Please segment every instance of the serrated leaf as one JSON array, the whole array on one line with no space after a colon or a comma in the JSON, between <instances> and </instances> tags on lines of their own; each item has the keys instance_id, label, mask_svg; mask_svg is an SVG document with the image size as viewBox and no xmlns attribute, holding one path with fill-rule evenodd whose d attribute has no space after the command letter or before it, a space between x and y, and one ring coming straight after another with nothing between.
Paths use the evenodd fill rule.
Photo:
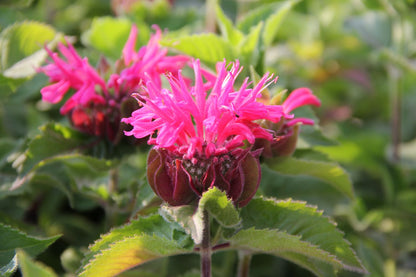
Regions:
<instances>
[{"instance_id":1,"label":"serrated leaf","mask_svg":"<svg viewBox=\"0 0 416 277\"><path fill-rule=\"evenodd\" d=\"M181 254L190 253L190 251L184 249L174 241L154 235L141 234L143 235L133 235L135 236L125 238L110 245L110 247L102 251L89 262L79 276L98 277L114 276L124 271L144 263L158 258Z\"/></svg>"},{"instance_id":2,"label":"serrated leaf","mask_svg":"<svg viewBox=\"0 0 416 277\"><path fill-rule=\"evenodd\" d=\"M24 251L18 249L17 254L18 263L22 274L22 277L53 277L58 276L52 269L42 264L43 263L33 261Z\"/></svg>"},{"instance_id":3,"label":"serrated leaf","mask_svg":"<svg viewBox=\"0 0 416 277\"><path fill-rule=\"evenodd\" d=\"M213 67L216 63L225 59L228 61L232 61L235 60L236 56L233 45L228 41L214 34L202 34L196 35L186 36L173 40L168 41L166 40L162 42L164 45L168 46L193 57L199 59L203 62Z\"/></svg>"},{"instance_id":4,"label":"serrated leaf","mask_svg":"<svg viewBox=\"0 0 416 277\"><path fill-rule=\"evenodd\" d=\"M366 271L354 252L350 247L350 243L343 238L343 233L337 229L335 224L326 217L322 216L322 212L313 207L309 206L304 202L300 202L289 200L278 201L273 199L253 199L247 206L242 209L241 214L244 229L254 228L259 229L275 229L299 237L301 241L307 242L332 255L339 262L329 262L334 265L339 264L342 268L356 272L365 273ZM301 248L298 254L307 255ZM312 255L310 258L315 259Z\"/></svg>"},{"instance_id":5,"label":"serrated leaf","mask_svg":"<svg viewBox=\"0 0 416 277\"><path fill-rule=\"evenodd\" d=\"M0 70L5 78L10 78L15 79L24 78L32 76L36 73L36 68L40 66L47 57L47 53L42 47L46 44L51 48L63 37L50 26L43 23L31 21L27 21L25 22L17 23L3 30L0 35L0 47L1 51L0 62Z\"/></svg>"},{"instance_id":6,"label":"serrated leaf","mask_svg":"<svg viewBox=\"0 0 416 277\"><path fill-rule=\"evenodd\" d=\"M235 27L231 20L225 15L220 6L218 2L216 5L216 17L221 33L225 39L229 41L233 44L236 45L240 44L240 43L243 38L243 33Z\"/></svg>"},{"instance_id":7,"label":"serrated leaf","mask_svg":"<svg viewBox=\"0 0 416 277\"><path fill-rule=\"evenodd\" d=\"M61 236L56 236L42 239L30 236L18 230L6 225L0 223L0 267L1 269L0 274L3 274L13 268L15 263L13 260L16 254L15 252L17 248L25 250L29 254L33 256L38 254L45 250L48 246L58 239Z\"/></svg>"},{"instance_id":8,"label":"serrated leaf","mask_svg":"<svg viewBox=\"0 0 416 277\"><path fill-rule=\"evenodd\" d=\"M82 269L80 276L113 276L133 267L154 259L179 254L190 253L192 249L189 244L189 241L184 233L179 234L176 230L178 230L179 226L166 221L159 215L152 215L152 216L132 221L130 224L114 229L100 238L94 245L90 246L90 252L87 256Z\"/></svg>"},{"instance_id":9,"label":"serrated leaf","mask_svg":"<svg viewBox=\"0 0 416 277\"><path fill-rule=\"evenodd\" d=\"M234 247L255 253L265 253L281 257L296 263L306 268L319 276L324 276L320 274L320 269L311 261L313 260L326 263L331 265L335 268L341 267L340 261L335 257L329 253L310 243L302 240L300 236L291 235L283 231L264 229L259 229L252 228L239 231L237 234L230 238L231 247ZM334 268L330 270L334 273Z\"/></svg>"},{"instance_id":10,"label":"serrated leaf","mask_svg":"<svg viewBox=\"0 0 416 277\"><path fill-rule=\"evenodd\" d=\"M213 187L204 193L201 198L199 202L198 210L202 211L206 209L209 213L218 223L224 227L229 228L237 226L240 222L240 218L238 212L230 198L228 200L226 193L215 187Z\"/></svg>"},{"instance_id":11,"label":"serrated leaf","mask_svg":"<svg viewBox=\"0 0 416 277\"><path fill-rule=\"evenodd\" d=\"M287 175L305 175L314 177L319 179L329 184L339 191L351 198L354 198L353 186L349 176L345 170L340 166L337 163L320 161L298 159L291 157L283 158L272 159L268 161L267 165L272 169L282 174Z\"/></svg>"}]
</instances>

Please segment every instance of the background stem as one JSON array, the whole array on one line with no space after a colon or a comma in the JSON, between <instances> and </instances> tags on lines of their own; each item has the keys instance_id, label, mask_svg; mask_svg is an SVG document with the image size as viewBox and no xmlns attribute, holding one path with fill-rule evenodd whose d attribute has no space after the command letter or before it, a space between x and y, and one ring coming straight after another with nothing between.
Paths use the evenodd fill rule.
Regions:
<instances>
[{"instance_id":1,"label":"background stem","mask_svg":"<svg viewBox=\"0 0 416 277\"><path fill-rule=\"evenodd\" d=\"M242 251L240 251L238 252L239 258L238 270L237 275L239 277L248 277L249 275L251 259L252 255L249 253Z\"/></svg>"}]
</instances>

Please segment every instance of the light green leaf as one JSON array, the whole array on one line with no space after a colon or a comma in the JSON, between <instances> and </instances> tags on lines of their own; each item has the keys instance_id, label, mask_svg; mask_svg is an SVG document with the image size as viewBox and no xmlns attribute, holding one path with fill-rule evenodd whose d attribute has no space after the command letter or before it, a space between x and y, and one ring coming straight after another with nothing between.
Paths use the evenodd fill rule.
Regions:
<instances>
[{"instance_id":1,"label":"light green leaf","mask_svg":"<svg viewBox=\"0 0 416 277\"><path fill-rule=\"evenodd\" d=\"M141 234L143 235L135 235L131 237L123 238L122 240L112 243L109 248L102 251L89 262L79 276L98 277L114 276L124 271L144 263L158 258L181 254L190 253L190 251L184 249L173 240L169 240L163 237L159 237L155 235Z\"/></svg>"},{"instance_id":2,"label":"light green leaf","mask_svg":"<svg viewBox=\"0 0 416 277\"><path fill-rule=\"evenodd\" d=\"M0 224L0 275L6 274L6 273L15 268L15 261L14 261L16 253L15 252L17 248L25 250L29 254L33 256L38 254L45 250L47 247L59 238L59 236L56 236L43 239L30 236L18 230L6 225Z\"/></svg>"},{"instance_id":3,"label":"light green leaf","mask_svg":"<svg viewBox=\"0 0 416 277\"><path fill-rule=\"evenodd\" d=\"M82 41L85 45L91 46L101 52L106 56L115 60L121 58L123 49L131 31L132 22L126 18L102 17L93 19L91 26L81 37ZM136 43L136 50L137 52L140 46L146 44L150 36L150 31L148 26L144 24L136 23L138 30L138 37Z\"/></svg>"},{"instance_id":4,"label":"light green leaf","mask_svg":"<svg viewBox=\"0 0 416 277\"><path fill-rule=\"evenodd\" d=\"M199 59L203 62L213 67L216 63L225 59L228 61L232 61L235 60L236 56L232 43L214 34L203 34L187 36L184 36L175 40L169 40L162 41L163 44L191 56Z\"/></svg>"},{"instance_id":5,"label":"light green leaf","mask_svg":"<svg viewBox=\"0 0 416 277\"><path fill-rule=\"evenodd\" d=\"M308 253L297 243L298 251L292 251L297 255L301 254L315 260L327 262L334 266L334 269L341 268L361 273L365 273L366 271L354 252L350 247L350 243L343 238L343 233L337 229L335 224L326 217L322 216L322 211L317 211L316 207L309 206L304 202L299 202L290 200L279 201L272 199L253 199L247 206L242 209L241 214L243 225L243 230L254 228L259 230L266 229L273 229L281 232L285 232L290 235L298 237L300 241L309 243L323 251L330 254L331 261L326 261L326 256L315 257L314 251ZM307 266L303 263L306 261L302 258L299 264L311 270L308 266L319 266L313 262ZM293 261L297 263L296 255L291 255ZM272 251L279 252L279 245L277 249ZM255 243L262 243L260 241Z\"/></svg>"},{"instance_id":6,"label":"light green leaf","mask_svg":"<svg viewBox=\"0 0 416 277\"><path fill-rule=\"evenodd\" d=\"M221 33L226 40L230 41L233 45L239 45L244 36L242 32L235 27L232 21L228 18L227 17L222 10L219 4L217 2L216 9L216 17Z\"/></svg>"},{"instance_id":7,"label":"light green leaf","mask_svg":"<svg viewBox=\"0 0 416 277\"><path fill-rule=\"evenodd\" d=\"M248 35L244 37L244 38L239 46L240 52L240 54L245 61L245 64L256 65L260 56L261 48L261 44L260 37L262 32L261 32L263 28L263 22L261 22L251 29Z\"/></svg>"},{"instance_id":8,"label":"light green leaf","mask_svg":"<svg viewBox=\"0 0 416 277\"><path fill-rule=\"evenodd\" d=\"M314 177L319 179L329 184L335 188L349 197L354 198L353 186L349 176L345 170L337 164L332 162L327 162L321 161L297 159L292 157L285 158L279 158L273 159L268 161L267 165L272 169L282 174L287 175L305 175Z\"/></svg>"},{"instance_id":9,"label":"light green leaf","mask_svg":"<svg viewBox=\"0 0 416 277\"><path fill-rule=\"evenodd\" d=\"M58 276L51 268L47 267L41 263L33 261L24 251L20 250L17 251L17 256L19 265L22 275L22 277L54 277Z\"/></svg>"},{"instance_id":10,"label":"light green leaf","mask_svg":"<svg viewBox=\"0 0 416 277\"><path fill-rule=\"evenodd\" d=\"M303 241L301 237L289 234L283 231L264 229L257 229L252 228L239 231L236 235L230 238L231 247L241 249L255 253L265 253L278 256L298 264L304 267L319 276L334 276L335 271L332 267L326 275L319 273L322 269L318 264L323 262L331 265L335 268L340 268L341 264L339 260L331 254L308 242ZM314 264L316 260L318 263Z\"/></svg>"},{"instance_id":11,"label":"light green leaf","mask_svg":"<svg viewBox=\"0 0 416 277\"><path fill-rule=\"evenodd\" d=\"M0 71L4 77L3 78L19 79L33 76L36 72L36 68L40 66L47 57L47 53L42 47L46 44L51 48L55 46L58 40L62 39L62 35L58 33L50 26L43 23L31 21L24 21L26 22L17 23L3 30L0 35L0 47L1 51L0 62Z\"/></svg>"},{"instance_id":12,"label":"light green leaf","mask_svg":"<svg viewBox=\"0 0 416 277\"><path fill-rule=\"evenodd\" d=\"M81 38L83 43L86 45L91 46L100 51L106 56L115 59L117 59L121 57L122 50L126 42L129 35L132 24L128 19L124 18L102 17L100 18L94 18L89 29L83 34Z\"/></svg>"},{"instance_id":13,"label":"light green leaf","mask_svg":"<svg viewBox=\"0 0 416 277\"><path fill-rule=\"evenodd\" d=\"M153 259L192 252L192 245L186 234L181 230L179 226L166 221L159 215L152 216L132 221L130 224L114 229L100 238L95 244L90 247L90 252L86 257L80 276L114 276L124 271Z\"/></svg>"},{"instance_id":14,"label":"light green leaf","mask_svg":"<svg viewBox=\"0 0 416 277\"><path fill-rule=\"evenodd\" d=\"M253 10L245 15L244 17L239 20L237 25L238 29L244 33L248 33L253 26L257 26L261 22L265 22L266 30L273 33L268 34L264 34L264 39L267 39L268 42L274 38L275 34L281 22L286 14L290 9L297 1L285 1L283 2L266 4L262 5L258 8ZM272 24L276 24L278 26L272 26Z\"/></svg>"},{"instance_id":15,"label":"light green leaf","mask_svg":"<svg viewBox=\"0 0 416 277\"><path fill-rule=\"evenodd\" d=\"M199 202L198 210L202 211L207 210L212 217L222 226L228 228L236 227L240 222L239 214L232 201L228 199L226 193L215 187L213 187L204 193L201 198Z\"/></svg>"}]
</instances>

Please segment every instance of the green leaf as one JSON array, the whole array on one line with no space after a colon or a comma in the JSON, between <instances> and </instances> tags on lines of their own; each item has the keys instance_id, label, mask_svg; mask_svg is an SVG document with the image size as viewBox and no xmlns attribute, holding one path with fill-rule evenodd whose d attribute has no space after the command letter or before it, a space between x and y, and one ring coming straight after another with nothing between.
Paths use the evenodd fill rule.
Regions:
<instances>
[{"instance_id":1,"label":"green leaf","mask_svg":"<svg viewBox=\"0 0 416 277\"><path fill-rule=\"evenodd\" d=\"M271 32L263 35L267 42L271 42L274 37L277 30L286 14L290 9L297 1L285 1L283 2L260 5L259 8L253 10L247 13L243 18L239 20L237 25L238 29L244 33L248 33L253 26L257 26L261 22L265 22L265 31ZM271 25L276 24L276 27Z\"/></svg>"},{"instance_id":2,"label":"green leaf","mask_svg":"<svg viewBox=\"0 0 416 277\"><path fill-rule=\"evenodd\" d=\"M199 202L198 210L200 211L207 210L212 217L222 226L227 228L236 227L240 222L239 214L233 203L231 199L228 199L226 193L215 187L214 187L203 193L203 194Z\"/></svg>"},{"instance_id":3,"label":"green leaf","mask_svg":"<svg viewBox=\"0 0 416 277\"><path fill-rule=\"evenodd\" d=\"M283 231L264 229L257 229L252 228L239 231L236 235L230 238L231 247L241 249L255 253L265 253L278 256L298 264L311 271L318 276L335 276L334 274L330 274L335 270L325 266L326 270L330 269L328 273L324 274L321 273L322 270L321 263L326 263L331 265L335 268L341 267L340 261L329 253L312 244L302 240L300 236L291 235Z\"/></svg>"},{"instance_id":4,"label":"green leaf","mask_svg":"<svg viewBox=\"0 0 416 277\"><path fill-rule=\"evenodd\" d=\"M216 18L223 37L234 45L238 45L242 41L243 37L244 36L242 32L236 28L230 19L225 15L220 6L218 2L216 5Z\"/></svg>"},{"instance_id":5,"label":"green leaf","mask_svg":"<svg viewBox=\"0 0 416 277\"><path fill-rule=\"evenodd\" d=\"M58 33L50 26L43 23L31 21L24 21L26 22L17 23L3 30L0 35L0 47L1 51L0 62L0 71L4 77L2 78L16 79L30 77L36 73L36 68L40 66L47 56L47 52L42 48L46 43L51 49L62 37L62 35Z\"/></svg>"},{"instance_id":6,"label":"green leaf","mask_svg":"<svg viewBox=\"0 0 416 277\"><path fill-rule=\"evenodd\" d=\"M122 51L131 31L132 23L131 21L125 18L103 17L93 19L91 26L81 37L82 41L85 45L91 46L101 52L106 56L115 60L120 58L122 55ZM138 44L136 44L136 51L140 45L144 45L148 40L150 36L150 31L147 25L136 23L138 30Z\"/></svg>"},{"instance_id":7,"label":"green leaf","mask_svg":"<svg viewBox=\"0 0 416 277\"><path fill-rule=\"evenodd\" d=\"M352 183L349 176L345 170L337 164L332 162L327 162L321 161L297 159L292 157L286 158L278 158L269 160L267 164L270 168L282 174L287 175L305 175L314 177L319 179L329 184L352 199L354 195Z\"/></svg>"},{"instance_id":8,"label":"green leaf","mask_svg":"<svg viewBox=\"0 0 416 277\"><path fill-rule=\"evenodd\" d=\"M132 221L130 224L114 229L100 238L94 245L90 246L90 252L86 257L80 276L113 276L131 268L151 260L178 254L191 253L192 249L188 238L177 224L173 224L164 220L160 215L152 215L152 216Z\"/></svg>"},{"instance_id":9,"label":"green leaf","mask_svg":"<svg viewBox=\"0 0 416 277\"><path fill-rule=\"evenodd\" d=\"M103 17L99 18L94 18L89 29L82 35L82 42L86 45L91 46L100 51L106 56L115 59L117 59L121 57L122 50L126 42L129 35L132 24L128 19L124 18Z\"/></svg>"},{"instance_id":10,"label":"green leaf","mask_svg":"<svg viewBox=\"0 0 416 277\"><path fill-rule=\"evenodd\" d=\"M6 225L0 224L0 275L5 274L10 271L11 268L15 268L13 260L16 254L15 251L17 248L25 250L28 254L33 256L38 254L45 250L47 247L59 238L59 236L56 236L43 239L30 236L18 230Z\"/></svg>"},{"instance_id":11,"label":"green leaf","mask_svg":"<svg viewBox=\"0 0 416 277\"><path fill-rule=\"evenodd\" d=\"M261 43L260 38L262 32L261 32L263 28L263 22L261 22L251 29L248 35L244 37L244 38L239 46L240 52L245 61L245 64L254 65L256 65L260 56L261 47Z\"/></svg>"},{"instance_id":12,"label":"green leaf","mask_svg":"<svg viewBox=\"0 0 416 277\"><path fill-rule=\"evenodd\" d=\"M54 273L52 269L38 262L33 261L24 251L20 250L17 251L17 256L19 265L22 275L22 277L52 277L59 276L55 273Z\"/></svg>"},{"instance_id":13,"label":"green leaf","mask_svg":"<svg viewBox=\"0 0 416 277\"><path fill-rule=\"evenodd\" d=\"M314 267L320 268L320 263L317 264L304 258L308 257L313 260L327 262L334 266L334 269L341 268L361 273L365 273L366 271L354 252L350 247L350 243L343 238L343 233L337 229L335 224L326 217L322 216L322 211L317 211L316 207L309 206L304 202L299 202L290 200L279 201L272 199L253 199L247 206L242 209L241 214L243 225L243 230L252 230L251 228L258 230L265 230L283 232L299 238L298 242L293 238L289 247L294 247L293 250L288 250L290 255L287 258L311 270L319 276L326 276L316 273ZM269 248L265 250L272 251L277 255L286 250L279 251L279 245L276 245L277 249ZM262 245L266 242L273 241L265 239L263 243L260 239L255 241L255 245ZM312 245L305 248L301 245L301 241ZM313 250L315 247L322 251ZM330 253L328 256L323 253Z\"/></svg>"},{"instance_id":14,"label":"green leaf","mask_svg":"<svg viewBox=\"0 0 416 277\"><path fill-rule=\"evenodd\" d=\"M232 61L236 59L236 54L234 49L233 44L218 36L210 33L211 34L203 34L187 36L184 36L175 40L165 40L161 42L165 45L171 47L186 54L199 59L204 63L213 67L214 67L216 63L225 59L228 61Z\"/></svg>"},{"instance_id":15,"label":"green leaf","mask_svg":"<svg viewBox=\"0 0 416 277\"><path fill-rule=\"evenodd\" d=\"M275 8L274 13L266 19L263 35L263 40L266 47L270 46L273 42L282 22L286 15L291 9L298 1L297 0L295 1L288 1L280 3Z\"/></svg>"}]
</instances>

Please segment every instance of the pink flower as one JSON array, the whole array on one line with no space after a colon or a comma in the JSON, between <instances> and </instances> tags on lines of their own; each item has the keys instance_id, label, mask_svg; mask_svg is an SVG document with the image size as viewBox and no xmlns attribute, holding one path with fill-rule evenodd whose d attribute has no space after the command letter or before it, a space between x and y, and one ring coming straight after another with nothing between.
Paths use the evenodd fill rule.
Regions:
<instances>
[{"instance_id":1,"label":"pink flower","mask_svg":"<svg viewBox=\"0 0 416 277\"><path fill-rule=\"evenodd\" d=\"M120 120L123 113L122 108L124 103L130 99L130 95L142 85L144 79L150 77L157 86L161 87L160 75L170 71L174 76L190 59L185 56L167 56L167 49L160 46L161 32L159 28L155 27L156 31L147 44L136 51L135 47L138 32L137 27L133 25L128 39L122 51L122 58L116 62L116 67L119 71L112 73L106 82L104 78L110 68L105 60L97 70L88 63L88 58L81 58L71 44L67 42L67 46L61 43L57 45L62 57L57 53L53 53L50 49L46 48L51 60L46 66L38 69L48 76L51 84L41 89L42 99L47 102L54 103L60 102L67 92L74 92L60 109L61 114L68 115L73 126L83 132L99 137L104 136L114 142L120 132ZM130 114L130 109L126 114Z\"/></svg>"},{"instance_id":2,"label":"pink flower","mask_svg":"<svg viewBox=\"0 0 416 277\"><path fill-rule=\"evenodd\" d=\"M195 85L189 88L186 84L181 74L176 78L168 74L168 80L172 89L160 89L152 80L148 80L144 88L146 96L138 95L137 99L143 107L135 111L130 118L123 119L124 122L133 125L133 130L124 133L140 138L152 135L157 131L157 136L149 138L149 143L176 153L191 159L196 154L208 157L229 152L231 150L244 145L245 141L251 144L258 138L272 139L272 134L263 128L254 121L264 119L274 122L279 122L281 118L285 116L282 106L269 106L257 101L261 94L262 90L272 79L266 74L253 89L248 88L249 84L247 77L238 90L234 90L234 83L241 70L237 61L229 71L225 62L217 63L217 76L210 92L203 82L204 71L201 71L200 64L197 59L193 64L195 75Z\"/></svg>"},{"instance_id":3,"label":"pink flower","mask_svg":"<svg viewBox=\"0 0 416 277\"><path fill-rule=\"evenodd\" d=\"M149 183L155 192L163 199L172 205L180 205L187 204L201 196L204 191L213 186L220 188L239 206L245 206L256 192L260 179L260 169L258 159L260 151L251 151L251 146L257 138L272 140L274 136L258 124L258 120L267 120L276 123L287 117L282 106L269 106L257 101L263 89L273 80L267 73L252 89L247 77L238 90L234 89L236 79L241 71L238 61L229 69L225 62L217 63L215 76L201 69L199 59L193 62L195 82L193 86L188 86L180 72L177 77L167 74L170 89L160 89L152 79L148 80L143 88L145 94L135 96L142 107L134 112L130 118L122 119L126 123L131 124L134 128L124 134L138 138L150 136L148 143L155 145L149 155L147 172Z\"/></svg>"},{"instance_id":4,"label":"pink flower","mask_svg":"<svg viewBox=\"0 0 416 277\"><path fill-rule=\"evenodd\" d=\"M307 118L296 118L289 113L300 106L311 105L319 107L321 103L319 99L314 95L310 89L306 88L298 88L291 93L281 105L286 116L284 119L276 124L269 122L264 122L264 127L274 131L273 140L257 139L255 144L254 149L263 149L262 156L270 158L270 157L281 156L290 156L295 151L298 135L300 125L314 125L314 120Z\"/></svg>"}]
</instances>

